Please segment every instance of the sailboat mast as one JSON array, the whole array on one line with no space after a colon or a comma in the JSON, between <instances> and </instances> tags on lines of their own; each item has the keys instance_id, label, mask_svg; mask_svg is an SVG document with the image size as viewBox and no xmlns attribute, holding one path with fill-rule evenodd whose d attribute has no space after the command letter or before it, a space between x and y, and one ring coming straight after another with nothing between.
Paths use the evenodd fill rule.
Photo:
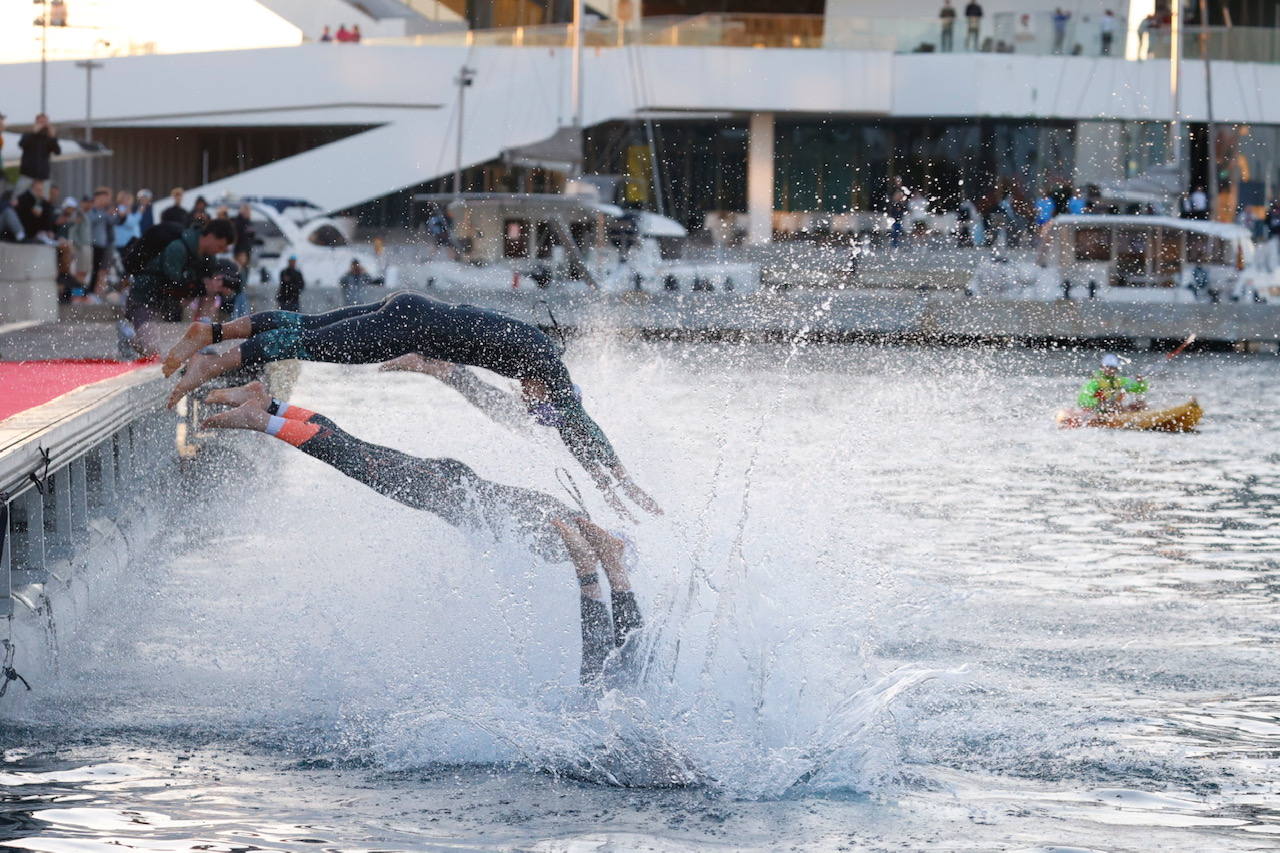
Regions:
<instances>
[{"instance_id":1,"label":"sailboat mast","mask_svg":"<svg viewBox=\"0 0 1280 853\"><path fill-rule=\"evenodd\" d=\"M582 127L582 68L583 50L582 27L583 6L584 0L574 0L573 16L571 32L572 43L572 86L573 126L578 128Z\"/></svg>"},{"instance_id":2,"label":"sailboat mast","mask_svg":"<svg viewBox=\"0 0 1280 853\"><path fill-rule=\"evenodd\" d=\"M1179 181L1185 185L1186 178L1183 167L1182 144L1182 128L1180 102L1180 80L1182 47L1181 30L1181 5L1180 0L1170 3L1171 15L1171 48L1170 81L1172 104L1172 117L1169 129L1169 138L1170 162L1175 166Z\"/></svg>"},{"instance_id":3,"label":"sailboat mast","mask_svg":"<svg viewBox=\"0 0 1280 853\"><path fill-rule=\"evenodd\" d=\"M575 177L582 172L581 134L583 123L583 87L582 83L583 61L583 44L582 29L584 0L573 0L573 17L571 29L572 36L572 65L571 96L573 113L572 126L576 132L580 154L574 170Z\"/></svg>"}]
</instances>

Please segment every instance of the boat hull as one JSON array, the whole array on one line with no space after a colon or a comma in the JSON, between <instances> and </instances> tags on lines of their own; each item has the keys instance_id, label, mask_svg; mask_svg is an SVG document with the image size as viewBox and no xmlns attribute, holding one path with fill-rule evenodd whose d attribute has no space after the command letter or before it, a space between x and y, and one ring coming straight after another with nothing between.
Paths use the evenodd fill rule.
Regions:
<instances>
[{"instance_id":1,"label":"boat hull","mask_svg":"<svg viewBox=\"0 0 1280 853\"><path fill-rule=\"evenodd\" d=\"M1189 432L1194 431L1204 412L1194 398L1181 405L1164 409L1152 409L1130 412L1117 412L1099 417L1080 409L1060 410L1055 419L1061 428L1087 427L1167 432Z\"/></svg>"}]
</instances>

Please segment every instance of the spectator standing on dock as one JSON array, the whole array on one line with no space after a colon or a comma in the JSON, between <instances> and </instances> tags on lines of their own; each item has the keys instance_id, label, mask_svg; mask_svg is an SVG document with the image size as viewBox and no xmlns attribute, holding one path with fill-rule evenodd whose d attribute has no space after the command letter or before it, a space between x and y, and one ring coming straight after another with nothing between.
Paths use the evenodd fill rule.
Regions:
<instances>
[{"instance_id":1,"label":"spectator standing on dock","mask_svg":"<svg viewBox=\"0 0 1280 853\"><path fill-rule=\"evenodd\" d=\"M321 43L333 43L333 38L330 27L327 25L323 27L323 32L319 39Z\"/></svg>"},{"instance_id":2,"label":"spectator standing on dock","mask_svg":"<svg viewBox=\"0 0 1280 853\"><path fill-rule=\"evenodd\" d=\"M298 268L296 254L289 257L287 267L280 272L277 296L277 307L283 311L300 312L300 296L305 287L305 281L302 271Z\"/></svg>"},{"instance_id":3,"label":"spectator standing on dock","mask_svg":"<svg viewBox=\"0 0 1280 853\"><path fill-rule=\"evenodd\" d=\"M354 24L352 28L350 40L353 43L360 43L362 40L362 35L358 24Z\"/></svg>"},{"instance_id":4,"label":"spectator standing on dock","mask_svg":"<svg viewBox=\"0 0 1280 853\"><path fill-rule=\"evenodd\" d=\"M55 129L44 112L36 116L32 130L20 137L19 146L22 151L17 188L21 193L35 181L47 182L50 178L52 155L61 154L61 149L55 134Z\"/></svg>"},{"instance_id":5,"label":"spectator standing on dock","mask_svg":"<svg viewBox=\"0 0 1280 853\"><path fill-rule=\"evenodd\" d=\"M894 177L895 184L887 201L886 212L890 220L890 244L893 249L899 248L904 228L904 223L908 210L908 195L900 177Z\"/></svg>"},{"instance_id":6,"label":"spectator standing on dock","mask_svg":"<svg viewBox=\"0 0 1280 853\"><path fill-rule=\"evenodd\" d=\"M249 203L242 203L239 207L237 214L232 220L237 232L237 237L234 249L236 255L245 255L246 259L245 265L248 266L251 260L253 248L255 243L256 233L251 217L252 211Z\"/></svg>"},{"instance_id":7,"label":"spectator standing on dock","mask_svg":"<svg viewBox=\"0 0 1280 853\"><path fill-rule=\"evenodd\" d=\"M340 24L336 34L336 41L340 43L347 43L352 41L352 34L350 30L348 30L345 24Z\"/></svg>"},{"instance_id":8,"label":"spectator standing on dock","mask_svg":"<svg viewBox=\"0 0 1280 853\"><path fill-rule=\"evenodd\" d=\"M339 280L344 306L353 306L362 304L365 300L365 291L366 287L373 284L373 280L365 270L358 259L353 259L348 271Z\"/></svg>"},{"instance_id":9,"label":"spectator standing on dock","mask_svg":"<svg viewBox=\"0 0 1280 853\"><path fill-rule=\"evenodd\" d=\"M114 246L114 224L115 214L111 206L111 191L105 187L101 187L94 191L91 207L88 214L90 229L92 252L92 263L90 273L86 280L95 282L100 271L109 268L112 257L111 253Z\"/></svg>"},{"instance_id":10,"label":"spectator standing on dock","mask_svg":"<svg viewBox=\"0 0 1280 853\"><path fill-rule=\"evenodd\" d=\"M146 188L138 189L135 207L139 214L139 233L144 232L155 224L154 212L152 203L153 199L152 191Z\"/></svg>"},{"instance_id":11,"label":"spectator standing on dock","mask_svg":"<svg viewBox=\"0 0 1280 853\"><path fill-rule=\"evenodd\" d=\"M68 227L68 240L72 246L75 256L75 271L88 281L92 265L92 235L89 215L92 205L92 199L87 197L80 200L71 214Z\"/></svg>"},{"instance_id":12,"label":"spectator standing on dock","mask_svg":"<svg viewBox=\"0 0 1280 853\"><path fill-rule=\"evenodd\" d=\"M1105 56L1110 56L1115 32L1117 25L1117 21L1111 9L1106 9L1100 23L1100 55Z\"/></svg>"},{"instance_id":13,"label":"spectator standing on dock","mask_svg":"<svg viewBox=\"0 0 1280 853\"><path fill-rule=\"evenodd\" d=\"M940 51L945 52L952 52L954 44L954 27L957 15L955 9L952 5L951 0L944 0L944 4L939 12L940 32Z\"/></svg>"},{"instance_id":14,"label":"spectator standing on dock","mask_svg":"<svg viewBox=\"0 0 1280 853\"><path fill-rule=\"evenodd\" d=\"M134 196L126 190L122 190L117 193L115 217L115 246L117 255L122 254L124 249L134 240L140 238L142 231L141 222L142 214L139 208L134 202Z\"/></svg>"},{"instance_id":15,"label":"spectator standing on dock","mask_svg":"<svg viewBox=\"0 0 1280 853\"><path fill-rule=\"evenodd\" d=\"M176 187L171 190L170 196L172 203L161 215L161 222L176 224L184 228L190 223L190 212L182 204L184 196L184 190L180 187Z\"/></svg>"},{"instance_id":16,"label":"spectator standing on dock","mask_svg":"<svg viewBox=\"0 0 1280 853\"><path fill-rule=\"evenodd\" d=\"M1065 12L1062 8L1058 7L1053 14L1052 18L1053 32L1054 37L1053 46L1053 54L1062 54L1064 48L1067 26L1071 16L1070 13Z\"/></svg>"},{"instance_id":17,"label":"spectator standing on dock","mask_svg":"<svg viewBox=\"0 0 1280 853\"><path fill-rule=\"evenodd\" d=\"M208 201L202 196L198 196L191 212L189 226L195 228L202 228L210 222L213 218L208 209Z\"/></svg>"},{"instance_id":18,"label":"spectator standing on dock","mask_svg":"<svg viewBox=\"0 0 1280 853\"><path fill-rule=\"evenodd\" d=\"M980 30L982 18L984 14L983 7L976 0L972 0L965 6L965 14L967 26L965 44L966 50L977 51L980 46Z\"/></svg>"}]
</instances>

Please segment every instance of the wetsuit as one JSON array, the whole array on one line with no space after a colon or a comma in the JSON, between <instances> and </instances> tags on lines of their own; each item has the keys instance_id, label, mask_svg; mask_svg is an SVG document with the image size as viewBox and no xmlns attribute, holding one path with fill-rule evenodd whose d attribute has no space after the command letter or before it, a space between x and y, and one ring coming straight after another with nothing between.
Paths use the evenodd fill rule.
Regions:
<instances>
[{"instance_id":1,"label":"wetsuit","mask_svg":"<svg viewBox=\"0 0 1280 853\"><path fill-rule=\"evenodd\" d=\"M505 524L512 524L533 552L550 562L569 562L569 552L552 522L558 520L571 521L583 515L547 494L485 480L463 462L449 458L419 458L388 447L372 444L351 436L326 417L295 406L272 401L270 433L378 492L404 505L433 513L459 529L500 531ZM633 592L611 591L612 610L602 601L580 595L583 647L581 677L584 683L599 675L609 651L622 646L630 633L643 625ZM598 575L579 579L583 586L598 582Z\"/></svg>"},{"instance_id":2,"label":"wetsuit","mask_svg":"<svg viewBox=\"0 0 1280 853\"><path fill-rule=\"evenodd\" d=\"M509 378L542 380L547 389L549 403L558 417L548 423L557 429L570 452L588 470L595 463L610 467L618 464L617 456L602 430L585 411L552 339L533 325L470 305L451 305L417 293L398 292L377 303L349 307L313 316L278 310L251 315L251 336L240 345L241 365L252 368L276 360L295 358L304 360L348 364L376 363L414 352L424 357L484 368Z\"/></svg>"}]
</instances>

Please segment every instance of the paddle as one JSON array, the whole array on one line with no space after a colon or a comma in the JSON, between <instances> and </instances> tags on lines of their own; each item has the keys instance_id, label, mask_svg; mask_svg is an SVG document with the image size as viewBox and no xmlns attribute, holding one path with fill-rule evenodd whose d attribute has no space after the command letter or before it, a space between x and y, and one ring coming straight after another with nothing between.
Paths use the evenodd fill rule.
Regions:
<instances>
[{"instance_id":1,"label":"paddle","mask_svg":"<svg viewBox=\"0 0 1280 853\"><path fill-rule=\"evenodd\" d=\"M1170 352L1165 355L1164 361L1159 363L1149 371L1143 375L1145 379L1153 376L1166 369L1170 361L1184 351L1197 339L1197 333L1191 333L1180 345Z\"/></svg>"}]
</instances>

